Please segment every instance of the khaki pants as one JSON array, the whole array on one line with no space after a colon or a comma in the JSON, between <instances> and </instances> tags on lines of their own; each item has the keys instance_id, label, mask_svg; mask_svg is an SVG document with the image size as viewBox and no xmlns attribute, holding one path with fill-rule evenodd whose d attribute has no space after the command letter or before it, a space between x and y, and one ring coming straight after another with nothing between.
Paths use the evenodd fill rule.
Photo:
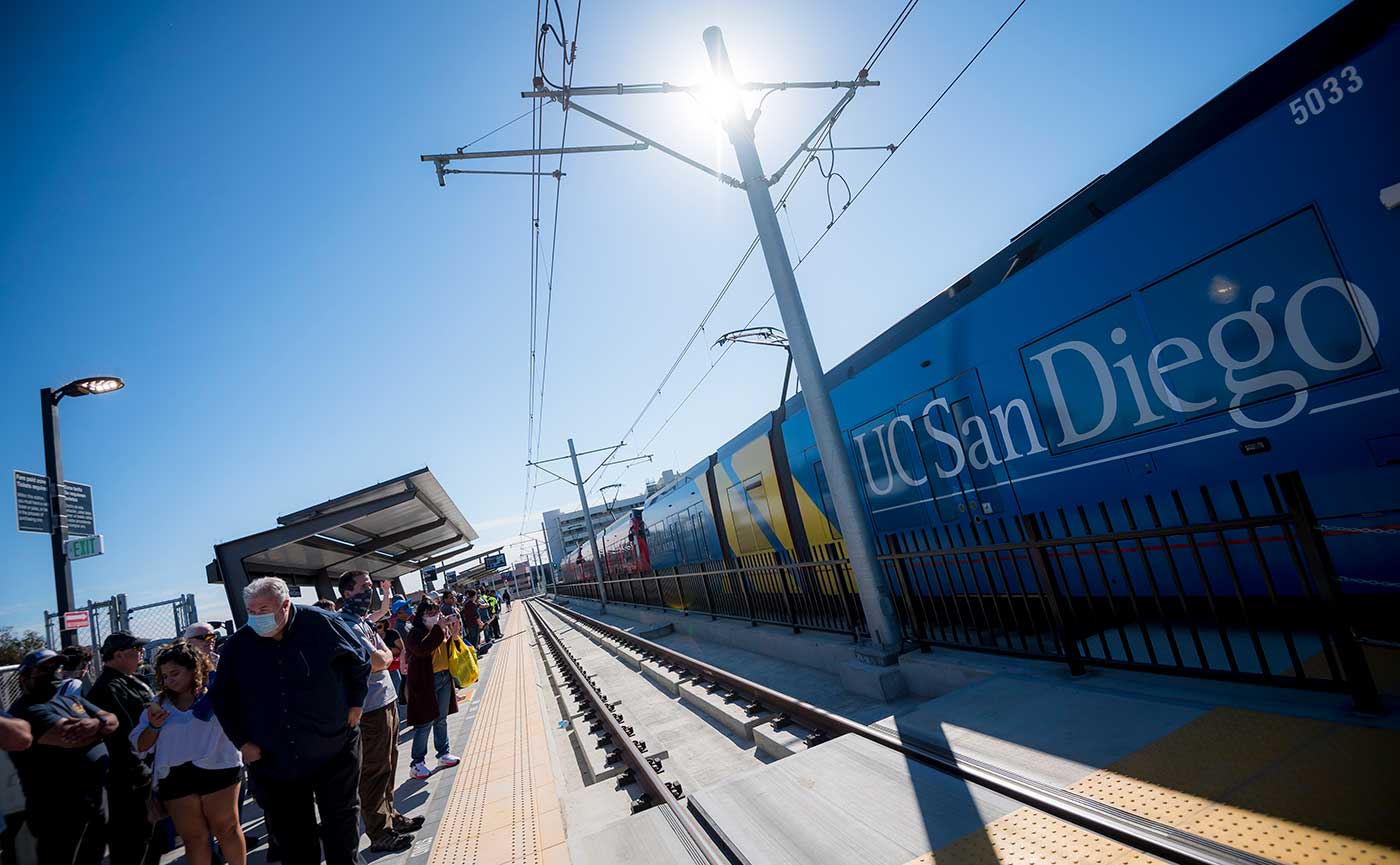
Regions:
<instances>
[{"instance_id":1,"label":"khaki pants","mask_svg":"<svg viewBox=\"0 0 1400 865\"><path fill-rule=\"evenodd\" d=\"M398 753L397 746L399 722L396 702L392 701L385 707L363 714L360 724L363 754L359 785L361 812L366 834L373 843L392 831L396 812L394 805L394 792Z\"/></svg>"}]
</instances>

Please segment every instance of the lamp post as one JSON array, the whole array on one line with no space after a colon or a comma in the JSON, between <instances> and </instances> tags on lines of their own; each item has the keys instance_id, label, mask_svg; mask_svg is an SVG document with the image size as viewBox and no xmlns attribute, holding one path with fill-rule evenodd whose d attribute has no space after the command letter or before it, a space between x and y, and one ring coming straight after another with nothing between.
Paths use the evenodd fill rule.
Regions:
<instances>
[{"instance_id":1,"label":"lamp post","mask_svg":"<svg viewBox=\"0 0 1400 865\"><path fill-rule=\"evenodd\" d=\"M109 393L124 388L124 380L113 376L99 376L75 380L57 389L44 388L40 391L46 470L50 500L50 532L58 615L60 619L60 645L65 648L76 644L76 633L62 628L62 616L73 609L75 605L70 563L64 547L67 536L67 509L63 483L62 460L59 426L58 403L65 396L76 397Z\"/></svg>"}]
</instances>

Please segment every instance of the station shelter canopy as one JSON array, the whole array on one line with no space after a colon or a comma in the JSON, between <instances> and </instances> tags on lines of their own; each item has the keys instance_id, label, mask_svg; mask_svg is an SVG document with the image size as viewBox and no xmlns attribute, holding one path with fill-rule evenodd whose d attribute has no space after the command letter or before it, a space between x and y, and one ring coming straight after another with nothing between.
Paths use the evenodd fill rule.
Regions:
<instances>
[{"instance_id":1,"label":"station shelter canopy","mask_svg":"<svg viewBox=\"0 0 1400 865\"><path fill-rule=\"evenodd\" d=\"M478 535L427 467L277 518L277 527L215 546L215 557L206 570L211 583L224 583L233 615L240 624L247 618L241 593L249 581L264 576L278 576L293 586L313 586L320 597L331 597L334 577L347 570L367 570L375 581L398 578L469 550Z\"/></svg>"}]
</instances>

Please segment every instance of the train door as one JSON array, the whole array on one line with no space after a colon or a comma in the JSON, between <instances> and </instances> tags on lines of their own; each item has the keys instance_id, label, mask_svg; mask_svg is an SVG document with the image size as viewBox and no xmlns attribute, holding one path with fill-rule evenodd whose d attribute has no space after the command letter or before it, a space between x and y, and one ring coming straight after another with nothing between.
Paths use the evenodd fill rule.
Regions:
<instances>
[{"instance_id":1,"label":"train door","mask_svg":"<svg viewBox=\"0 0 1400 865\"><path fill-rule=\"evenodd\" d=\"M946 522L967 518L976 522L1014 509L1014 498L1004 464L1005 452L1002 436L1013 425L1008 418L994 416L988 412L978 373L973 369L937 386L925 407L926 412L916 428L922 437L920 443L934 490L935 505L940 518Z\"/></svg>"}]
</instances>

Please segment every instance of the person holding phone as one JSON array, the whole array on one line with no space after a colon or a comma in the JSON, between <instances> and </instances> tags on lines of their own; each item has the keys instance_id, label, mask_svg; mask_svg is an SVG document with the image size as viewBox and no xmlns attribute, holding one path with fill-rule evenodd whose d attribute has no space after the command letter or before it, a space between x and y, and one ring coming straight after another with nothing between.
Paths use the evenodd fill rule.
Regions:
<instances>
[{"instance_id":1,"label":"person holding phone","mask_svg":"<svg viewBox=\"0 0 1400 865\"><path fill-rule=\"evenodd\" d=\"M410 775L416 780L425 780L433 773L426 764L428 738L431 731L438 760L437 769L449 768L460 764L460 758L450 753L447 720L448 715L458 712L458 705L449 667L448 645L449 641L448 626L442 621L438 602L426 595L418 604L412 623L404 642L406 651L411 660L406 677L408 697L407 719L413 730Z\"/></svg>"},{"instance_id":2,"label":"person holding phone","mask_svg":"<svg viewBox=\"0 0 1400 865\"><path fill-rule=\"evenodd\" d=\"M129 739L142 758L153 755L157 798L165 805L184 844L188 865L208 865L212 859L210 836L217 838L222 856L229 865L246 865L247 850L239 819L238 805L242 762L239 750L235 748L214 716L206 688L213 668L208 655L182 639L162 648L155 657L158 698L149 703Z\"/></svg>"}]
</instances>

